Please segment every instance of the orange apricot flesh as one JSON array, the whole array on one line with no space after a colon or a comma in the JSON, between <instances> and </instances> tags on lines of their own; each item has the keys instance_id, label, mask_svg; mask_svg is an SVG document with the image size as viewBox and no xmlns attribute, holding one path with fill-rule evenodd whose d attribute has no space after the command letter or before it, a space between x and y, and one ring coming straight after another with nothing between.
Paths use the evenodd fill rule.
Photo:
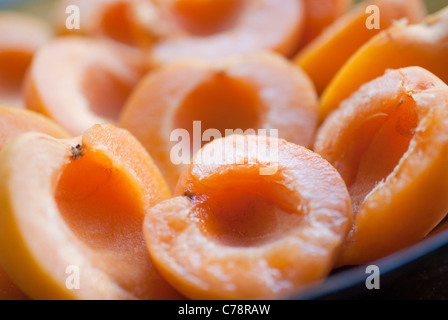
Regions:
<instances>
[{"instance_id":1,"label":"orange apricot flesh","mask_svg":"<svg viewBox=\"0 0 448 320\"><path fill-rule=\"evenodd\" d=\"M210 0L180 0L176 1L168 1L168 8L166 8L166 2L162 2L161 8L155 10L167 12L165 20L182 22L176 27L167 27L168 31L157 31L162 34L152 49L151 58L153 65L162 65L184 59L198 58L209 61L216 61L234 54L242 54L270 50L280 53L286 56L291 56L297 51L303 30L304 22L304 8L302 0L285 0L280 3L276 0L248 0L232 1ZM205 35L207 22L208 17L219 16L219 22L211 29L216 31ZM154 30L161 21L157 20L148 27ZM195 11L196 6L203 7L199 12ZM223 6L228 6L223 10L217 10ZM185 27L185 22L190 25L187 30Z\"/></svg>"},{"instance_id":2,"label":"orange apricot flesh","mask_svg":"<svg viewBox=\"0 0 448 320\"><path fill-rule=\"evenodd\" d=\"M95 124L104 123L115 123L128 96L140 78L142 73L135 61L129 58L132 54L122 48L91 39L76 37L66 37L52 41L41 48L33 60L26 82L24 93L27 108L41 113L53 119L66 129L73 135L79 135Z\"/></svg>"},{"instance_id":3,"label":"orange apricot flesh","mask_svg":"<svg viewBox=\"0 0 448 320\"><path fill-rule=\"evenodd\" d=\"M256 49L272 49L292 53L296 51L301 37L304 16L302 0L286 0L280 5L272 0L111 0L79 0L71 1L65 0L59 6L57 12L58 21L57 26L60 34L79 34L106 38L121 42L129 45L148 48L161 42L161 55L157 54L153 63L166 63L168 57L163 54L164 50L181 56L170 58L170 61L185 58L196 57L196 52L191 55L185 50L196 50L194 46L201 46L209 52L201 52L206 57L211 58L216 54L212 48L218 44L227 51L221 53L220 57L230 54L253 51L252 46ZM65 11L68 5L74 5L79 7L82 12L81 19L82 29L68 30L66 26L67 15ZM315 30L321 26L322 21L316 18L311 21L311 30ZM173 45L181 45L185 55L181 52L170 52ZM270 37L260 37L265 31L269 32ZM274 21L269 28L265 27L267 21ZM248 47L247 41L258 40ZM198 44L191 44L197 40Z\"/></svg>"},{"instance_id":4,"label":"orange apricot flesh","mask_svg":"<svg viewBox=\"0 0 448 320\"><path fill-rule=\"evenodd\" d=\"M147 35L143 33L142 27L139 23L138 17L134 9L134 7L138 1L134 0L63 0L58 3L55 11L56 21L56 28L59 35L79 35L107 39L133 46L143 46L149 44ZM79 9L79 28L67 28L67 21L73 23L69 16L67 9L74 5Z\"/></svg>"},{"instance_id":5,"label":"orange apricot flesh","mask_svg":"<svg viewBox=\"0 0 448 320\"><path fill-rule=\"evenodd\" d=\"M41 20L30 15L5 11L0 13L0 103L3 105L12 105L22 107L23 105L21 94L22 86L25 75L34 54L42 45L48 41L51 36L50 28Z\"/></svg>"},{"instance_id":6,"label":"orange apricot flesh","mask_svg":"<svg viewBox=\"0 0 448 320\"><path fill-rule=\"evenodd\" d=\"M381 31L392 25L394 21L405 17L411 23L416 23L421 21L424 17L426 11L422 0L376 0L372 1L365 1L357 5L348 13L336 21L331 25L319 36L301 51L294 60L313 80L319 94L323 92L326 87L344 64L360 47L375 35ZM379 8L380 18L380 29L368 29L366 26L366 20L370 17L366 13L366 8L371 5L375 5ZM375 58L374 61L379 60Z\"/></svg>"},{"instance_id":7,"label":"orange apricot flesh","mask_svg":"<svg viewBox=\"0 0 448 320\"><path fill-rule=\"evenodd\" d=\"M420 66L432 72L448 84L448 44L448 7L428 17L420 24L408 25L404 23L398 23L373 38L357 51L338 73L326 89L321 98L320 116L323 120L329 113L336 109L343 100L347 98L363 84L380 76L388 69L396 69L411 66Z\"/></svg>"},{"instance_id":8,"label":"orange apricot flesh","mask_svg":"<svg viewBox=\"0 0 448 320\"><path fill-rule=\"evenodd\" d=\"M355 216L353 227L345 244L338 265L356 265L370 262L409 246L423 239L445 216L448 211L448 169L446 165L448 158L448 86L430 72L419 67L411 67L402 69L387 71L385 75L366 84L341 104L340 108L330 115L319 130L314 150L331 163L341 174L350 192Z\"/></svg>"},{"instance_id":9,"label":"orange apricot flesh","mask_svg":"<svg viewBox=\"0 0 448 320\"><path fill-rule=\"evenodd\" d=\"M190 61L180 62L152 72L140 83L127 102L120 119L120 126L130 131L146 148L153 157L172 188L177 182L182 166L175 164L171 161L171 152L178 143L178 138L171 139L171 135L174 130L186 130L190 138L180 142L189 144L186 149L191 150L189 159L202 145L195 145L195 133L193 121L201 121L200 125L199 140L205 142L210 141L210 137L206 139L202 135L209 129L218 129L221 136L226 136L226 130L268 129L277 128L279 137L304 146L312 145L317 127L317 97L313 85L306 75L280 55L266 53L247 55L215 63L208 63L200 61Z\"/></svg>"},{"instance_id":10,"label":"orange apricot flesh","mask_svg":"<svg viewBox=\"0 0 448 320\"><path fill-rule=\"evenodd\" d=\"M244 7L244 1L238 0L219 1L215 0L177 0L173 2L174 15L178 18L180 26L187 30L191 34L204 36L205 35L221 32L227 29L235 23L235 20L239 18L239 13Z\"/></svg>"},{"instance_id":11,"label":"orange apricot flesh","mask_svg":"<svg viewBox=\"0 0 448 320\"><path fill-rule=\"evenodd\" d=\"M218 0L154 0L150 1L146 0L62 0L57 9L57 27L59 34L76 34L105 37L131 45L147 45L164 38L182 35L199 36L206 36L226 31L236 24L245 8L247 0L228 0L224 1ZM305 24L300 46L305 46L338 18L348 11L354 0L304 0L305 12L304 16ZM70 5L77 5L82 13L80 23L84 27L77 29L67 29L66 23L67 19L66 9Z\"/></svg>"},{"instance_id":12,"label":"orange apricot flesh","mask_svg":"<svg viewBox=\"0 0 448 320\"><path fill-rule=\"evenodd\" d=\"M305 8L305 25L300 47L302 48L321 34L324 30L335 22L339 18L345 14L351 7L353 0L304 0Z\"/></svg>"},{"instance_id":13,"label":"orange apricot flesh","mask_svg":"<svg viewBox=\"0 0 448 320\"><path fill-rule=\"evenodd\" d=\"M0 150L10 141L21 134L26 132L33 131L45 133L54 137L62 139L69 137L69 134L55 123L39 114L14 107L6 107L0 106ZM8 276L0 265L0 300L13 300L26 299L26 297Z\"/></svg>"},{"instance_id":14,"label":"orange apricot flesh","mask_svg":"<svg viewBox=\"0 0 448 320\"><path fill-rule=\"evenodd\" d=\"M345 185L336 170L318 155L303 147L272 137L233 135L222 139L217 139L203 147L196 155L190 166L186 168L177 186L174 198L162 202L152 208L145 218L144 233L149 252L157 268L173 286L189 299L271 299L302 290L307 285L324 279L332 268L351 223L351 210L350 199ZM261 149L267 150L266 154L260 153Z\"/></svg>"},{"instance_id":15,"label":"orange apricot flesh","mask_svg":"<svg viewBox=\"0 0 448 320\"><path fill-rule=\"evenodd\" d=\"M158 170L142 146L126 131L111 125L95 125L81 137L67 140L56 139L40 133L25 133L8 144L0 154L0 261L11 278L26 295L34 299L165 299L180 298L179 294L168 285L154 267L148 254L143 237L142 228L143 217L150 207L161 201L170 197L170 192ZM70 267L78 271L78 283L69 277Z\"/></svg>"},{"instance_id":16,"label":"orange apricot flesh","mask_svg":"<svg viewBox=\"0 0 448 320\"><path fill-rule=\"evenodd\" d=\"M4 270L0 266L0 301L9 300L28 300L28 297L17 287Z\"/></svg>"}]
</instances>

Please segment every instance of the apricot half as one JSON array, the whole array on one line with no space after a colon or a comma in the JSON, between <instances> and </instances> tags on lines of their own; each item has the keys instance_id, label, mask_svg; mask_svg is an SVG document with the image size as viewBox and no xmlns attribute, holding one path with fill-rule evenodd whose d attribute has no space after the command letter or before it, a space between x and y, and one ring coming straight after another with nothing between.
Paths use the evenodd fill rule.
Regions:
<instances>
[{"instance_id":1,"label":"apricot half","mask_svg":"<svg viewBox=\"0 0 448 320\"><path fill-rule=\"evenodd\" d=\"M137 87L127 102L120 119L120 125L133 133L142 143L153 157L171 186L175 186L182 167L173 163L171 155L174 146L178 144L178 138L170 136L176 130L184 130L188 134L187 148L190 153L186 162L201 146L201 142L208 142L211 138L202 138L208 129L217 129L221 136L226 135L226 130L239 129L277 129L279 137L300 145L309 146L313 143L318 117L316 112L318 100L313 85L305 74L282 57L271 53L246 55L215 63L208 63L201 61L189 61L176 63L150 73ZM200 121L199 133L194 128L193 121ZM195 138L199 138L199 144L196 143Z\"/></svg>"},{"instance_id":2,"label":"apricot half","mask_svg":"<svg viewBox=\"0 0 448 320\"><path fill-rule=\"evenodd\" d=\"M33 16L22 13L16 13L5 11L0 12L0 104L5 105L13 105L19 107L23 106L21 91L25 74L31 62L33 55L42 45L48 41L51 36L50 28L41 20Z\"/></svg>"},{"instance_id":3,"label":"apricot half","mask_svg":"<svg viewBox=\"0 0 448 320\"><path fill-rule=\"evenodd\" d=\"M331 270L350 226L351 218L350 200L345 184L335 169L318 155L303 147L278 139L269 137L232 135L223 139L217 139L203 147L185 170L175 192L176 197L154 206L145 217L144 232L149 251L157 268L171 284L187 297L193 299L272 299L301 290L307 285L323 279Z\"/></svg>"},{"instance_id":4,"label":"apricot half","mask_svg":"<svg viewBox=\"0 0 448 320\"><path fill-rule=\"evenodd\" d=\"M396 24L373 38L357 51L338 73L329 85L322 96L320 111L322 120L332 111L337 108L342 101L347 98L363 84L376 78L384 73L386 69L394 69L411 66L420 66L430 71L448 83L448 7L426 18L421 24L409 25L403 22Z\"/></svg>"},{"instance_id":5,"label":"apricot half","mask_svg":"<svg viewBox=\"0 0 448 320\"><path fill-rule=\"evenodd\" d=\"M355 214L354 224L343 250L339 265L349 265L367 263L413 244L424 238L448 213L448 86L430 72L419 67L407 68L387 71L385 75L364 85L349 98L342 103L340 108L330 115L319 131L314 149L332 164L341 174L349 189Z\"/></svg>"},{"instance_id":6,"label":"apricot half","mask_svg":"<svg viewBox=\"0 0 448 320\"><path fill-rule=\"evenodd\" d=\"M53 119L65 128L73 135L79 135L95 124L104 123L115 123L128 96L140 78L143 72L133 54L123 48L104 43L97 40L77 37L66 37L51 41L41 48L33 60L26 83L24 93L27 108L41 113Z\"/></svg>"},{"instance_id":7,"label":"apricot half","mask_svg":"<svg viewBox=\"0 0 448 320\"><path fill-rule=\"evenodd\" d=\"M303 30L304 22L304 8L302 0L284 0L280 2L276 0L177 0L172 1L154 1L159 4L152 9L161 15L162 19L155 19L148 27L150 32L162 34L153 47L151 56L154 65L161 65L182 59L197 58L209 61L215 61L234 54L250 53L267 50L272 50L287 56L294 54L298 48ZM159 30L164 28L169 30Z\"/></svg>"},{"instance_id":8,"label":"apricot half","mask_svg":"<svg viewBox=\"0 0 448 320\"><path fill-rule=\"evenodd\" d=\"M45 133L56 138L67 138L70 136L65 131L52 121L34 112L20 109L13 107L6 107L0 106L0 150L9 142L20 134L31 131L35 131ZM0 300L12 300L25 299L26 297L13 282L2 268L0 262Z\"/></svg>"},{"instance_id":9,"label":"apricot half","mask_svg":"<svg viewBox=\"0 0 448 320\"><path fill-rule=\"evenodd\" d=\"M373 1L365 1L359 4L348 13L337 20L331 25L319 36L301 51L295 59L295 61L312 79L319 93L322 93L338 71L351 56L365 43L376 34L390 26L394 21L405 17L411 23L416 23L421 21L424 17L426 11L422 0L375 0ZM379 9L378 18L380 25L380 29L367 29L366 22L369 18L369 14L366 14L366 9L373 4ZM377 57L371 62L379 60ZM362 73L369 71L362 69Z\"/></svg>"},{"instance_id":10,"label":"apricot half","mask_svg":"<svg viewBox=\"0 0 448 320\"><path fill-rule=\"evenodd\" d=\"M81 137L69 140L62 140L38 133L26 133L15 139L4 148L0 155L0 261L15 283L32 299L169 299L180 297L164 280L155 269L147 252L142 231L143 217L150 207L161 201L170 197L170 192L158 170L142 146L126 131L110 125L95 125Z\"/></svg>"}]
</instances>

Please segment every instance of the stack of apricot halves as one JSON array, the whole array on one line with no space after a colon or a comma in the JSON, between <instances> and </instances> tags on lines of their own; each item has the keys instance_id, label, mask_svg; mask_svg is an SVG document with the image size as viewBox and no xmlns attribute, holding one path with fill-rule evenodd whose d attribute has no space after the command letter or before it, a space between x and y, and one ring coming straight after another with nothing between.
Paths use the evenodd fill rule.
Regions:
<instances>
[{"instance_id":1,"label":"stack of apricot halves","mask_svg":"<svg viewBox=\"0 0 448 320\"><path fill-rule=\"evenodd\" d=\"M367 264L413 245L431 235L448 214L448 8L429 14L422 0L228 0L60 0L55 3L53 24L17 11L0 11L0 299L287 299L325 280L336 268Z\"/></svg>"}]
</instances>

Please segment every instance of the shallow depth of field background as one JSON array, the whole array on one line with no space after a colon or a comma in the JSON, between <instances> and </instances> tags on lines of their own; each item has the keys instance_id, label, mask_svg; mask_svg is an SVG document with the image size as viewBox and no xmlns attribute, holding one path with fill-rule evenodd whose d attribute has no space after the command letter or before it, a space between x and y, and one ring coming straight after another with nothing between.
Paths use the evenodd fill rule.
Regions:
<instances>
[{"instance_id":1,"label":"shallow depth of field background","mask_svg":"<svg viewBox=\"0 0 448 320\"><path fill-rule=\"evenodd\" d=\"M12 6L13 7L19 8L23 10L31 12L36 13L41 16L48 18L51 14L52 10L51 9L54 5L57 0L0 0L0 7ZM430 13L434 12L448 5L448 0L426 0L427 6ZM32 3L40 2L38 6L32 4ZM355 0L355 2L361 2L364 0Z\"/></svg>"}]
</instances>

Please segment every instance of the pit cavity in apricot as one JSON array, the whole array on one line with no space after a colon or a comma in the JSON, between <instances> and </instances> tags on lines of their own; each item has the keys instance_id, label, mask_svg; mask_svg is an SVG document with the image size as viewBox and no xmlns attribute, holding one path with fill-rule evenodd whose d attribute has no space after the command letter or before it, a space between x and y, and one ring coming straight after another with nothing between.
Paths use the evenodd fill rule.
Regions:
<instances>
[{"instance_id":1,"label":"pit cavity in apricot","mask_svg":"<svg viewBox=\"0 0 448 320\"><path fill-rule=\"evenodd\" d=\"M152 44L152 38L145 31L139 17L139 8L141 3L151 3L153 0L59 0L55 9L55 27L58 35L63 36L69 35L86 36L101 39L105 39L130 46L139 47L146 47ZM73 27L67 28L67 19L70 23L79 22L79 28ZM75 11L69 11L73 16L67 16L67 9L75 8ZM146 18L141 18L146 21L148 17L146 14Z\"/></svg>"},{"instance_id":2,"label":"pit cavity in apricot","mask_svg":"<svg viewBox=\"0 0 448 320\"><path fill-rule=\"evenodd\" d=\"M147 26L150 33L159 33L159 39L152 48L151 57L152 63L157 66L180 60L196 58L209 61L218 61L231 55L252 53L266 50L274 51L289 57L295 53L299 47L304 25L304 6L301 0L247 0L233 1L209 0L203 1L180 0L163 2L152 9L161 12L162 19L156 19ZM218 19L210 19L214 16Z\"/></svg>"}]
</instances>

